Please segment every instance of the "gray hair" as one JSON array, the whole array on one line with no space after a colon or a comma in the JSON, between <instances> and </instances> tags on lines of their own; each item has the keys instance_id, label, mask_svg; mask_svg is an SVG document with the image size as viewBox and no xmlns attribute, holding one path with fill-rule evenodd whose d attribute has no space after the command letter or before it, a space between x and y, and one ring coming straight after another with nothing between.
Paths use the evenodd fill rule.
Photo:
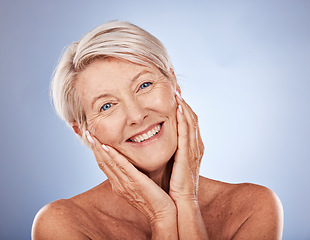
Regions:
<instances>
[{"instance_id":1,"label":"gray hair","mask_svg":"<svg viewBox=\"0 0 310 240\"><path fill-rule=\"evenodd\" d=\"M71 126L76 121L79 125L80 129L86 129L86 116L78 95L76 91L75 86L79 73L85 69L92 61L98 58L106 58L111 57L127 61L145 66L156 66L166 77L170 76L170 70L173 68L170 59L164 46L158 39L146 31L130 23L122 21L112 21L101 25L86 34L77 42L72 43L65 51L58 64L55 70L51 85L51 93L53 104L58 115Z\"/></svg>"}]
</instances>

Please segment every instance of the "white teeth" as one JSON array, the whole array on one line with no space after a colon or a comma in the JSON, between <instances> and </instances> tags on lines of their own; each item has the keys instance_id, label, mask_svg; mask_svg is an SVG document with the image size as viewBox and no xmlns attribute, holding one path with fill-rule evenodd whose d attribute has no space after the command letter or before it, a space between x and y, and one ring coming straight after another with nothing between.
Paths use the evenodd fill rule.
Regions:
<instances>
[{"instance_id":1,"label":"white teeth","mask_svg":"<svg viewBox=\"0 0 310 240\"><path fill-rule=\"evenodd\" d=\"M156 134L156 131L154 135L153 129L149 131L148 132L148 138L149 138Z\"/></svg>"},{"instance_id":2,"label":"white teeth","mask_svg":"<svg viewBox=\"0 0 310 240\"><path fill-rule=\"evenodd\" d=\"M158 125L156 126L152 129L148 131L148 132L141 135L139 135L135 137L132 139L130 139L134 142L138 142L138 143L146 140L152 137L158 133L160 131L161 125Z\"/></svg>"},{"instance_id":3,"label":"white teeth","mask_svg":"<svg viewBox=\"0 0 310 240\"><path fill-rule=\"evenodd\" d=\"M158 132L159 132L159 131L161 127L161 125L159 125L155 127L155 131Z\"/></svg>"}]
</instances>

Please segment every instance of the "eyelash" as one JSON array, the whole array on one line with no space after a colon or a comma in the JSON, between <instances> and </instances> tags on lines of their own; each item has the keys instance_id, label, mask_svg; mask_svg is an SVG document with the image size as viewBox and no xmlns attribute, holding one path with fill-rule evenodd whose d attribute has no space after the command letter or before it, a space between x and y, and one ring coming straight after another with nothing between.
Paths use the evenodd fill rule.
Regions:
<instances>
[{"instance_id":1,"label":"eyelash","mask_svg":"<svg viewBox=\"0 0 310 240\"><path fill-rule=\"evenodd\" d=\"M144 83L140 85L139 89L143 89L148 87L153 84L150 82L144 82ZM146 86L144 85L149 84ZM144 86L144 87L143 88L143 86Z\"/></svg>"},{"instance_id":2,"label":"eyelash","mask_svg":"<svg viewBox=\"0 0 310 240\"><path fill-rule=\"evenodd\" d=\"M109 109L112 105L111 103L107 103L105 104L101 107L100 111L105 111ZM103 108L106 106L108 105L110 106L106 109Z\"/></svg>"}]
</instances>

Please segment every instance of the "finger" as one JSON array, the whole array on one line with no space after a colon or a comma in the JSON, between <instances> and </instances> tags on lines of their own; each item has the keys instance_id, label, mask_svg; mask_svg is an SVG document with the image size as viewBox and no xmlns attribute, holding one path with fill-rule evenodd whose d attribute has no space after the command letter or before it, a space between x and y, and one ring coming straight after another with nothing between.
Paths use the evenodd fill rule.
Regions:
<instances>
[{"instance_id":1,"label":"finger","mask_svg":"<svg viewBox=\"0 0 310 240\"><path fill-rule=\"evenodd\" d=\"M114 149L112 147L108 147L100 143L98 139L89 133L86 132L87 138L91 144L91 147L96 159L98 165L101 170L106 174L110 181L113 181L114 184L119 182L120 180L125 178L122 173L123 172L120 168L117 162L117 161L110 156L110 151Z\"/></svg>"},{"instance_id":2,"label":"finger","mask_svg":"<svg viewBox=\"0 0 310 240\"><path fill-rule=\"evenodd\" d=\"M115 162L115 163L121 172L126 175L129 179L130 180L137 180L137 176L138 177L142 174L124 155L120 153L115 149L109 146L108 145L109 152L109 156L110 156L112 161Z\"/></svg>"},{"instance_id":3,"label":"finger","mask_svg":"<svg viewBox=\"0 0 310 240\"><path fill-rule=\"evenodd\" d=\"M155 188L157 192L159 190L162 192L158 185L143 173L138 170L125 156L120 153L115 149L109 146L108 147L109 151L109 155L114 163L115 162L117 167L114 172L118 178L119 184L118 188L123 189L122 192L127 192L131 196L136 196L135 199L140 198L136 195L139 191L143 191L143 194L149 195L154 194ZM148 192L151 191L152 193Z\"/></svg>"},{"instance_id":4,"label":"finger","mask_svg":"<svg viewBox=\"0 0 310 240\"><path fill-rule=\"evenodd\" d=\"M191 108L184 100L177 97L177 103L181 106L183 111L182 111L188 123L188 135L187 133L189 140L188 146L188 150L190 153L190 160L192 160L192 163L197 162L194 165L198 164L200 166L201 161L204 151L204 147L200 133L198 122L198 118L194 111ZM196 168L194 167L196 166L191 166L193 167Z\"/></svg>"},{"instance_id":5,"label":"finger","mask_svg":"<svg viewBox=\"0 0 310 240\"><path fill-rule=\"evenodd\" d=\"M200 154L201 155L200 160L204 152L204 147L202 139L200 132L198 117L191 107L184 101L184 102L187 107L186 109L191 113L192 118L193 130L195 131L196 135L197 145L200 151L199 155Z\"/></svg>"},{"instance_id":6,"label":"finger","mask_svg":"<svg viewBox=\"0 0 310 240\"><path fill-rule=\"evenodd\" d=\"M100 141L95 137L91 136L95 144L93 144L93 151L95 155L97 162L99 166L103 171L108 173L113 179L117 178L119 182L120 181L132 181L134 177L138 176L142 173L136 169L128 160L125 156L112 147L110 146L101 145Z\"/></svg>"},{"instance_id":7,"label":"finger","mask_svg":"<svg viewBox=\"0 0 310 240\"><path fill-rule=\"evenodd\" d=\"M185 114L191 126L197 127L198 125L198 117L192 109L187 103L184 99L177 98L177 103L182 106L183 111L184 109L184 114Z\"/></svg>"},{"instance_id":8,"label":"finger","mask_svg":"<svg viewBox=\"0 0 310 240\"><path fill-rule=\"evenodd\" d=\"M177 120L178 140L178 150L176 154L176 158L175 161L181 161L185 162L189 157L189 147L190 143L189 128L188 122L184 113L181 105L181 109L180 106L177 110Z\"/></svg>"},{"instance_id":9,"label":"finger","mask_svg":"<svg viewBox=\"0 0 310 240\"><path fill-rule=\"evenodd\" d=\"M177 98L177 101L179 105L180 105L183 111L183 115L184 115L188 125L188 133L190 148L193 149L197 148L198 146L198 142L197 129L199 128L198 125L198 120L197 116L190 107L185 101L180 99L181 98Z\"/></svg>"},{"instance_id":10,"label":"finger","mask_svg":"<svg viewBox=\"0 0 310 240\"><path fill-rule=\"evenodd\" d=\"M97 138L96 138L93 136L87 131L86 130L85 134L90 144L90 146L94 154L96 160L99 167L111 181L115 179L115 175L110 169L107 165L108 160L110 157L106 151L102 148L100 143Z\"/></svg>"}]
</instances>

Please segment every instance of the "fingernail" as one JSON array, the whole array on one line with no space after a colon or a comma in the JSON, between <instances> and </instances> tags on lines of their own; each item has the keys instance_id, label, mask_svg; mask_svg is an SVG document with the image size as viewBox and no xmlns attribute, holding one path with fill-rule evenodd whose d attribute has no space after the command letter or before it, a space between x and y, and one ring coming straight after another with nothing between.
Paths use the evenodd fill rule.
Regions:
<instances>
[{"instance_id":1,"label":"fingernail","mask_svg":"<svg viewBox=\"0 0 310 240\"><path fill-rule=\"evenodd\" d=\"M86 129L85 134L89 142L94 145L95 143L93 139L90 135L89 131L87 130Z\"/></svg>"},{"instance_id":2,"label":"fingernail","mask_svg":"<svg viewBox=\"0 0 310 240\"><path fill-rule=\"evenodd\" d=\"M102 148L106 151L109 152L109 150L106 145L102 144Z\"/></svg>"},{"instance_id":3,"label":"fingernail","mask_svg":"<svg viewBox=\"0 0 310 240\"><path fill-rule=\"evenodd\" d=\"M178 110L179 108L180 113L183 113L183 110L181 105L178 105Z\"/></svg>"},{"instance_id":4,"label":"fingernail","mask_svg":"<svg viewBox=\"0 0 310 240\"><path fill-rule=\"evenodd\" d=\"M180 100L183 100L179 92L177 91L176 90L176 94Z\"/></svg>"}]
</instances>

